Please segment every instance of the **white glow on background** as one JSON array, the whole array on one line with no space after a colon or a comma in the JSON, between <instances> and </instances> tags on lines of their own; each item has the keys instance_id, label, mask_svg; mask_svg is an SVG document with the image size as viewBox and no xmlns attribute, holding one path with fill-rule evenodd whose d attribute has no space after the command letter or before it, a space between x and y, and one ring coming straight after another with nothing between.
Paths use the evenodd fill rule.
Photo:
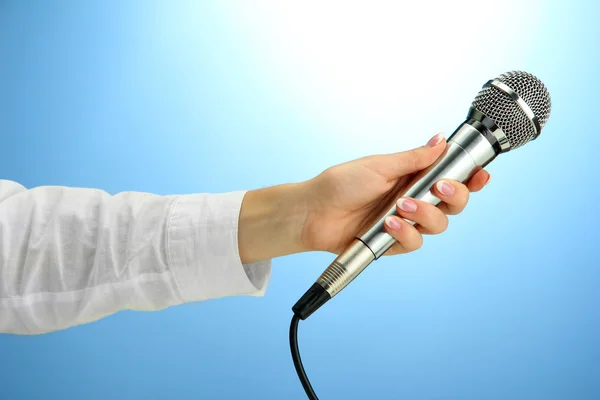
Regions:
<instances>
[{"instance_id":1,"label":"white glow on background","mask_svg":"<svg viewBox=\"0 0 600 400\"><path fill-rule=\"evenodd\" d=\"M351 153L385 151L384 143L400 138L399 147L418 145L438 131L452 131L465 115L471 100L485 81L506 70L522 68L522 61L534 43L530 40L537 3L511 0L499 2L472 1L376 2L321 1L317 2L241 2L227 11L237 27L248 38L248 45L257 55L268 79L278 86L282 99L313 118L319 118L326 130L316 133L324 145L339 146L340 140L345 142L344 148Z\"/></svg>"},{"instance_id":2,"label":"white glow on background","mask_svg":"<svg viewBox=\"0 0 600 400\"><path fill-rule=\"evenodd\" d=\"M597 50L599 2L490 3L410 4L364 2L364 9L346 3L274 3L176 0L150 3L139 0L126 2L62 2L63 8L48 3L0 2L0 55L0 113L3 131L0 159L1 175L31 187L50 184L103 188L112 193L133 190L162 194L228 191L308 179L337 161L423 143L436 129L454 130L480 85L492 75L518 67L536 74L548 85L553 99L552 115L540 140L491 163L492 183L474 196L463 214L451 217L447 233L426 237L423 249L404 256L381 259L302 327L302 350L307 370L324 399L406 398L411 399L600 399L598 307L600 303L597 200L596 125L584 116L595 116L598 108L600 57ZM288 354L287 331L291 306L332 259L330 254L310 253L275 259L272 279L263 300L236 297L175 307L156 313L120 313L92 324L34 338L0 337L2 398L201 398L247 398L258 392L263 399L304 398ZM580 195L561 195L565 182ZM323 358L324 342L336 345Z\"/></svg>"}]
</instances>

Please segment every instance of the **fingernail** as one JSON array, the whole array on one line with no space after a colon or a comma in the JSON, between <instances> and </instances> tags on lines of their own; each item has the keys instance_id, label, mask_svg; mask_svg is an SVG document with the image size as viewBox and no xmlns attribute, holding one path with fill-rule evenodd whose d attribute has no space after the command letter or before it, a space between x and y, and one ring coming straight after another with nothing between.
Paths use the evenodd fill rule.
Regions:
<instances>
[{"instance_id":1,"label":"fingernail","mask_svg":"<svg viewBox=\"0 0 600 400\"><path fill-rule=\"evenodd\" d=\"M488 184L489 183L491 179L491 175L488 175L488 177L485 183L484 182L484 186Z\"/></svg>"},{"instance_id":2,"label":"fingernail","mask_svg":"<svg viewBox=\"0 0 600 400\"><path fill-rule=\"evenodd\" d=\"M455 193L455 189L453 185L445 181L440 181L435 185L439 192L440 192L445 196L451 196Z\"/></svg>"},{"instance_id":3,"label":"fingernail","mask_svg":"<svg viewBox=\"0 0 600 400\"><path fill-rule=\"evenodd\" d=\"M398 207L402 210L406 212L415 212L417 209L417 203L409 199L404 198L400 198L397 202Z\"/></svg>"},{"instance_id":4,"label":"fingernail","mask_svg":"<svg viewBox=\"0 0 600 400\"><path fill-rule=\"evenodd\" d=\"M386 224L393 230L399 230L401 226L401 224L397 217L392 216L388 216L385 220Z\"/></svg>"},{"instance_id":5,"label":"fingernail","mask_svg":"<svg viewBox=\"0 0 600 400\"><path fill-rule=\"evenodd\" d=\"M428 141L427 146L431 147L435 147L437 145L443 140L444 136L441 132L433 137Z\"/></svg>"}]
</instances>

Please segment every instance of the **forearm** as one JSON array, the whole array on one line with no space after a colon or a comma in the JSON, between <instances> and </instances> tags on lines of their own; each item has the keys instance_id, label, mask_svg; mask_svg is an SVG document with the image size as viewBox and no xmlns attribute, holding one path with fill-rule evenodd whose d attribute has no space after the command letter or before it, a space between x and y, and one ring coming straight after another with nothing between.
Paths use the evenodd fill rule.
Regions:
<instances>
[{"instance_id":1,"label":"forearm","mask_svg":"<svg viewBox=\"0 0 600 400\"><path fill-rule=\"evenodd\" d=\"M302 252L307 250L302 241L302 234L307 215L306 183L296 183L275 186L249 191L244 198L241 209L238 231L238 240L240 257L244 264Z\"/></svg>"}]
</instances>

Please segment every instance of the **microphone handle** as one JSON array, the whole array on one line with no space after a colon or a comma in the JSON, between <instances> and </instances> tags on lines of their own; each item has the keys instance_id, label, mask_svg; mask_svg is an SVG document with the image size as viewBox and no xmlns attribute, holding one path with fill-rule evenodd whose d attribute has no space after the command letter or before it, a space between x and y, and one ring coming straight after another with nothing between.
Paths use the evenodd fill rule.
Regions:
<instances>
[{"instance_id":1,"label":"microphone handle","mask_svg":"<svg viewBox=\"0 0 600 400\"><path fill-rule=\"evenodd\" d=\"M433 165L417 174L404 191L399 193L397 197L409 197L436 205L442 201L430 191L439 179L447 179L465 182L477 172L491 162L500 152L495 136L482 124L476 120L469 118L449 138L446 150ZM395 204L391 207L383 210L376 222L358 236L329 266L299 301L294 305L293 310L301 319L305 319L344 288L362 272L369 264L383 255L395 243L395 239L384 230L385 217L398 214ZM414 225L413 221L407 221Z\"/></svg>"}]
</instances>

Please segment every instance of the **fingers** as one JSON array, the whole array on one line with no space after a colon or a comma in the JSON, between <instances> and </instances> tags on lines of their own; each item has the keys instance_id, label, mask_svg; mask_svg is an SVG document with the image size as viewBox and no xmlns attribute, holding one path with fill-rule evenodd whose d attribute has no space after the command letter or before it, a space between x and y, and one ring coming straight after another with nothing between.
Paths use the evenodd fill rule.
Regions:
<instances>
[{"instance_id":1,"label":"fingers","mask_svg":"<svg viewBox=\"0 0 600 400\"><path fill-rule=\"evenodd\" d=\"M467 183L468 190L472 192L477 192L481 190L484 186L488 184L491 178L491 176L488 172L484 170L479 170Z\"/></svg>"},{"instance_id":2,"label":"fingers","mask_svg":"<svg viewBox=\"0 0 600 400\"><path fill-rule=\"evenodd\" d=\"M435 234L441 233L447 229L448 225L448 218L439 208L431 204L410 198L400 198L396 204L398 216L387 216L385 223L385 229L397 242L393 251L394 254L414 251L421 247L423 240L422 233ZM407 222L405 219L415 222L419 227L418 228Z\"/></svg>"},{"instance_id":3,"label":"fingers","mask_svg":"<svg viewBox=\"0 0 600 400\"><path fill-rule=\"evenodd\" d=\"M398 200L396 207L398 216L390 216L386 218L385 229L398 242L385 254L390 255L411 252L420 248L423 243L423 234L438 234L444 232L448 226L448 215L455 215L461 213L467 205L471 192L476 192L482 189L489 181L491 177L488 172L481 170L474 175L466 184L451 180L444 179L437 182L431 190L442 202L438 207L426 202L410 198L402 198ZM415 225L411 224L405 220L413 221Z\"/></svg>"},{"instance_id":4,"label":"fingers","mask_svg":"<svg viewBox=\"0 0 600 400\"><path fill-rule=\"evenodd\" d=\"M420 248L423 243L423 238L416 228L404 220L396 216L388 216L385 221L385 230L397 241L387 254L397 254L411 252Z\"/></svg>"},{"instance_id":5,"label":"fingers","mask_svg":"<svg viewBox=\"0 0 600 400\"><path fill-rule=\"evenodd\" d=\"M405 175L417 172L428 167L436 161L443 152L446 146L446 142L443 134L438 134L430 139L427 145L404 152L366 157L364 160L365 166L390 180L396 179Z\"/></svg>"},{"instance_id":6,"label":"fingers","mask_svg":"<svg viewBox=\"0 0 600 400\"><path fill-rule=\"evenodd\" d=\"M469 197L469 190L467 186L459 182L450 180L440 180L433 186L432 191L442 202L439 206L439 209L446 214L451 215L456 215L462 212L468 203Z\"/></svg>"},{"instance_id":7,"label":"fingers","mask_svg":"<svg viewBox=\"0 0 600 400\"><path fill-rule=\"evenodd\" d=\"M397 201L396 208L399 216L408 220L414 222L422 227L424 233L437 234L444 232L448 226L448 217L444 212L434 205L421 201L409 198L402 198Z\"/></svg>"},{"instance_id":8,"label":"fingers","mask_svg":"<svg viewBox=\"0 0 600 400\"><path fill-rule=\"evenodd\" d=\"M436 183L432 189L433 193L443 201L438 207L445 213L449 215L456 215L462 212L466 206L469 200L469 192L478 192L489 183L491 176L487 171L482 170L478 172L465 184L456 181L448 180L441 180Z\"/></svg>"}]
</instances>

